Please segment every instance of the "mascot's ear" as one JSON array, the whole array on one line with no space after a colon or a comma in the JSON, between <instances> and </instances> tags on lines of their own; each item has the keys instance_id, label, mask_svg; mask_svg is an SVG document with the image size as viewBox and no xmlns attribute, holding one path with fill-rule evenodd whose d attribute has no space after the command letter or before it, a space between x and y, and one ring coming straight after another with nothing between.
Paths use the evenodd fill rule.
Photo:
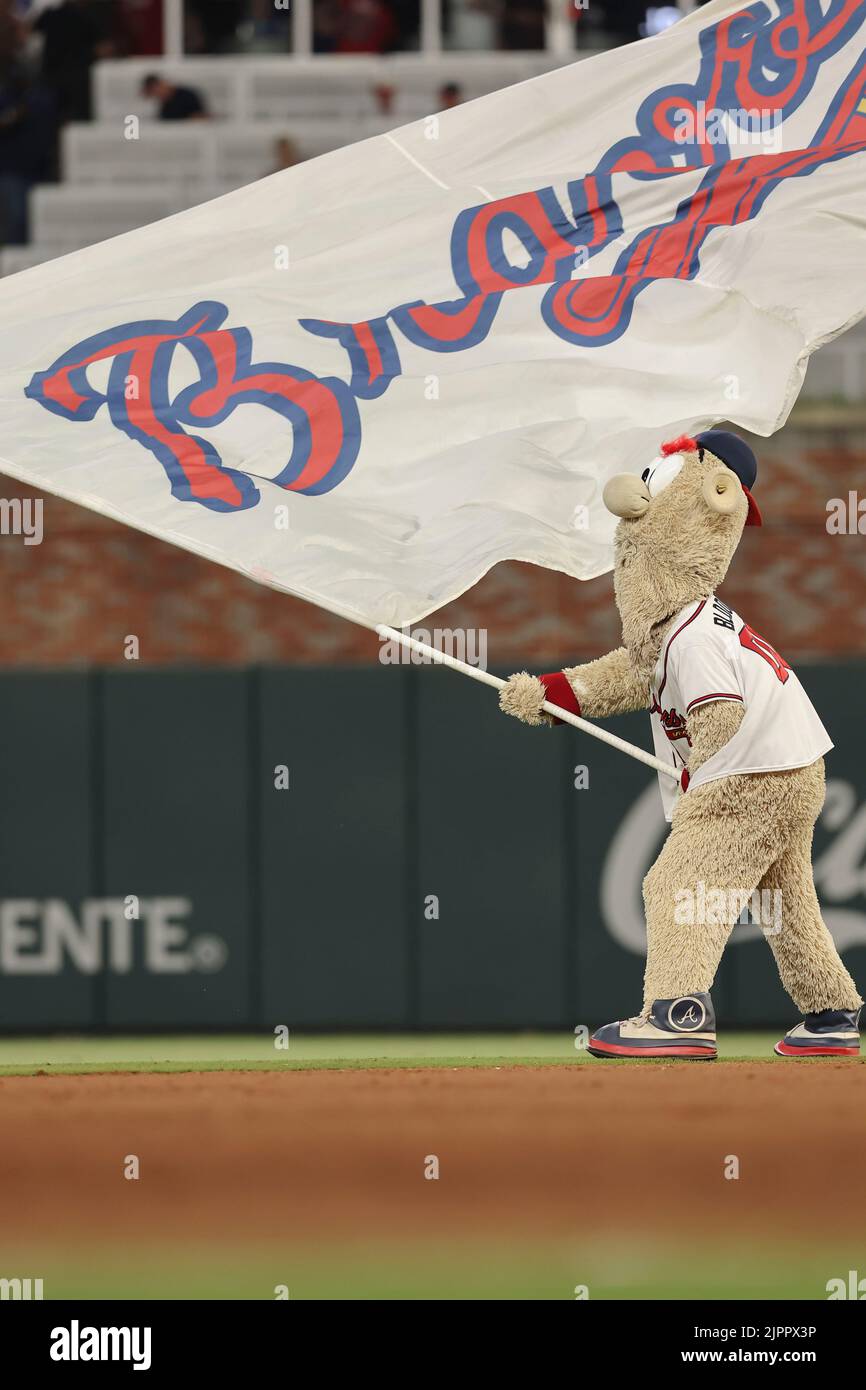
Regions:
<instances>
[{"instance_id":1,"label":"mascot's ear","mask_svg":"<svg viewBox=\"0 0 866 1390\"><path fill-rule=\"evenodd\" d=\"M742 485L736 474L726 467L721 467L702 479L701 488L702 496L710 511L718 514L729 515L736 510L738 499L743 493Z\"/></svg>"}]
</instances>

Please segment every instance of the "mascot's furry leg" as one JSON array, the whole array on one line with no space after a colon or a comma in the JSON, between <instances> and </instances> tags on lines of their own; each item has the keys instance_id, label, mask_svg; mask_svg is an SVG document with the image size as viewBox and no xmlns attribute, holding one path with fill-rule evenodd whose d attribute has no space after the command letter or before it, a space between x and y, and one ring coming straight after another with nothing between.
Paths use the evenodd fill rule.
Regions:
<instances>
[{"instance_id":1,"label":"mascot's furry leg","mask_svg":"<svg viewBox=\"0 0 866 1390\"><path fill-rule=\"evenodd\" d=\"M781 890L781 921L770 923L768 935L785 985L797 1005L809 1012L825 1009L856 1009L862 1001L821 919L811 880L810 847L812 827L823 800L823 760L809 767L754 776L743 775L713 781L683 795L674 812L671 834L644 883L648 944L644 1007L648 1010L653 1001L709 991L730 931L756 888Z\"/></svg>"},{"instance_id":2,"label":"mascot's furry leg","mask_svg":"<svg viewBox=\"0 0 866 1390\"><path fill-rule=\"evenodd\" d=\"M840 959L831 935L822 918L814 883L811 858L813 827L809 824L793 830L789 843L762 879L759 886L762 891L781 891L782 911L781 929L768 934L783 986L802 1013L809 1014L827 1010L856 1010L862 1002L853 981ZM815 796L819 810L824 798L824 761L804 770L813 778Z\"/></svg>"}]
</instances>

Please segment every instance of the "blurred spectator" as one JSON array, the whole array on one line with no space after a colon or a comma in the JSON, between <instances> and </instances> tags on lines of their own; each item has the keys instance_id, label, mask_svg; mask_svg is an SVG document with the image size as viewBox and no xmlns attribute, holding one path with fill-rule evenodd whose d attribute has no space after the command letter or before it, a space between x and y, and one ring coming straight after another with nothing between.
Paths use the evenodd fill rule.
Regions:
<instances>
[{"instance_id":1,"label":"blurred spectator","mask_svg":"<svg viewBox=\"0 0 866 1390\"><path fill-rule=\"evenodd\" d=\"M133 56L157 56L163 53L163 0L119 0L117 22L124 53Z\"/></svg>"},{"instance_id":2,"label":"blurred spectator","mask_svg":"<svg viewBox=\"0 0 866 1390\"><path fill-rule=\"evenodd\" d=\"M18 61L22 54L28 31L21 22L16 10L15 0L0 0L0 77L7 73Z\"/></svg>"},{"instance_id":3,"label":"blurred spectator","mask_svg":"<svg viewBox=\"0 0 866 1390\"><path fill-rule=\"evenodd\" d=\"M420 0L314 0L313 16L314 28L313 44L315 53L354 52L390 52L396 50L417 49L420 26Z\"/></svg>"},{"instance_id":4,"label":"blurred spectator","mask_svg":"<svg viewBox=\"0 0 866 1390\"><path fill-rule=\"evenodd\" d=\"M393 15L395 32L391 45L392 49L407 50L418 49L421 23L420 0L388 0L389 7Z\"/></svg>"},{"instance_id":5,"label":"blurred spectator","mask_svg":"<svg viewBox=\"0 0 866 1390\"><path fill-rule=\"evenodd\" d=\"M284 6L277 8L272 0L248 0L248 13L237 28L237 46L245 52L285 52L291 48L291 16L288 8Z\"/></svg>"},{"instance_id":6,"label":"blurred spectator","mask_svg":"<svg viewBox=\"0 0 866 1390\"><path fill-rule=\"evenodd\" d=\"M386 83L380 83L373 87L373 94L378 114L389 115L392 113L394 100L396 93L394 86Z\"/></svg>"},{"instance_id":7,"label":"blurred spectator","mask_svg":"<svg viewBox=\"0 0 866 1390\"><path fill-rule=\"evenodd\" d=\"M648 5L646 0L600 0L604 15L604 26L609 38L618 43L632 42L642 36L642 28L646 25Z\"/></svg>"},{"instance_id":8,"label":"blurred spectator","mask_svg":"<svg viewBox=\"0 0 866 1390\"><path fill-rule=\"evenodd\" d=\"M538 50L545 48L545 17L546 5L545 0L501 0L499 19L499 47L508 50Z\"/></svg>"},{"instance_id":9,"label":"blurred spectator","mask_svg":"<svg viewBox=\"0 0 866 1390\"><path fill-rule=\"evenodd\" d=\"M6 70L0 85L0 240L6 244L24 244L28 239L28 196L32 186L52 178L56 136L56 110L53 95L43 86L30 80L23 70Z\"/></svg>"},{"instance_id":10,"label":"blurred spectator","mask_svg":"<svg viewBox=\"0 0 866 1390\"><path fill-rule=\"evenodd\" d=\"M313 47L315 53L331 53L335 51L339 29L340 17L340 0L315 0L313 15Z\"/></svg>"},{"instance_id":11,"label":"blurred spectator","mask_svg":"<svg viewBox=\"0 0 866 1390\"><path fill-rule=\"evenodd\" d=\"M193 88L175 85L157 74L150 74L144 78L141 89L142 95L157 102L159 106L159 119L165 121L197 120L208 119L209 114L202 96Z\"/></svg>"},{"instance_id":12,"label":"blurred spectator","mask_svg":"<svg viewBox=\"0 0 866 1390\"><path fill-rule=\"evenodd\" d=\"M236 49L238 28L248 16L249 7L245 0L185 0L185 50L187 54L206 53L227 53Z\"/></svg>"},{"instance_id":13,"label":"blurred spectator","mask_svg":"<svg viewBox=\"0 0 866 1390\"><path fill-rule=\"evenodd\" d=\"M301 161L296 142L289 137L284 136L277 139L274 147L276 160L273 172L280 172L292 167Z\"/></svg>"},{"instance_id":14,"label":"blurred spectator","mask_svg":"<svg viewBox=\"0 0 866 1390\"><path fill-rule=\"evenodd\" d=\"M335 52L344 53L382 53L392 49L398 28L392 10L384 0L339 0Z\"/></svg>"},{"instance_id":15,"label":"blurred spectator","mask_svg":"<svg viewBox=\"0 0 866 1390\"><path fill-rule=\"evenodd\" d=\"M458 84L454 82L448 82L439 89L438 100L438 109L443 110L452 109L463 102L462 90Z\"/></svg>"},{"instance_id":16,"label":"blurred spectator","mask_svg":"<svg viewBox=\"0 0 866 1390\"><path fill-rule=\"evenodd\" d=\"M42 37L41 73L44 84L55 93L60 121L88 121L91 116L90 78L92 65L96 60L113 56L117 49L104 28L104 22L114 20L113 7L104 8L102 14L86 0L62 0L56 7L43 10L33 22L33 30Z\"/></svg>"}]
</instances>

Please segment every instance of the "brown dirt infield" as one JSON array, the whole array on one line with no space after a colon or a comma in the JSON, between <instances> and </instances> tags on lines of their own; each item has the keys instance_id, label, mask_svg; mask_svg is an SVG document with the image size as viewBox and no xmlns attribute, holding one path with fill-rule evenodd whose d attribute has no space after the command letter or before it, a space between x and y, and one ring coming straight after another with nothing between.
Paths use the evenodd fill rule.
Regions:
<instances>
[{"instance_id":1,"label":"brown dirt infield","mask_svg":"<svg viewBox=\"0 0 866 1390\"><path fill-rule=\"evenodd\" d=\"M0 1079L0 1227L6 1240L85 1236L108 1241L142 1237L192 1240L361 1238L456 1232L540 1237L669 1226L713 1232L827 1237L866 1228L863 1168L866 1155L866 1069L854 1063L578 1065L570 1066L11 1077ZM133 1153L140 1159L140 1181L123 1179L124 1159ZM440 1181L423 1180L425 1156L437 1155ZM724 1180L727 1155L740 1159L740 1180Z\"/></svg>"}]
</instances>

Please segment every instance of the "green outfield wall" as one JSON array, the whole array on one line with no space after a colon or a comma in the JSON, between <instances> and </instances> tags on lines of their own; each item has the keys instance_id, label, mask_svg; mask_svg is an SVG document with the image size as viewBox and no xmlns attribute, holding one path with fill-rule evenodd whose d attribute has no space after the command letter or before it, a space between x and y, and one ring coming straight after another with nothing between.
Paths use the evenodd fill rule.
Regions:
<instances>
[{"instance_id":1,"label":"green outfield wall","mask_svg":"<svg viewBox=\"0 0 866 1390\"><path fill-rule=\"evenodd\" d=\"M530 730L500 716L493 692L438 668L373 668L3 674L0 684L0 1030L273 1029L578 1028L631 1012L640 1004L643 935L640 884L666 833L652 772L572 730ZM866 737L860 703L863 667L808 667L800 675L838 746L828 759L828 800L816 833L815 875L826 918L861 986L866 978ZM737 925L714 991L718 1013L729 1025L777 1024L793 1016L759 926ZM624 736L649 747L648 719L636 715L611 725Z\"/></svg>"}]
</instances>

